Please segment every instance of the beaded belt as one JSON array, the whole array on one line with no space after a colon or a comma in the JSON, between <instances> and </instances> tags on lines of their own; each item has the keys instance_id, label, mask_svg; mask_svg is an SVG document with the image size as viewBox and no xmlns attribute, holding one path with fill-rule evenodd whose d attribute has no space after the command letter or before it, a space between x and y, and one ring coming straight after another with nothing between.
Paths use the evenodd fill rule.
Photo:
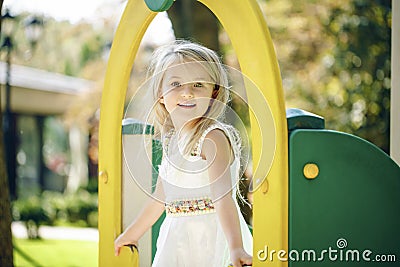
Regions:
<instances>
[{"instance_id":1,"label":"beaded belt","mask_svg":"<svg viewBox=\"0 0 400 267\"><path fill-rule=\"evenodd\" d=\"M180 200L176 200L165 204L166 214L169 216L182 216L197 215L215 212L214 204L210 198L206 197L204 198L192 199Z\"/></svg>"}]
</instances>

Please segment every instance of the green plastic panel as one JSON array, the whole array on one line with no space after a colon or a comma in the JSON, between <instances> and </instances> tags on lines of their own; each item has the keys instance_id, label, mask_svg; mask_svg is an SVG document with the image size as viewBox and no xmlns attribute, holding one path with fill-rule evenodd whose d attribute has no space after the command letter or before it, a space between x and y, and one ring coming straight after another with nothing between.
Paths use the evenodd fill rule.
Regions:
<instances>
[{"instance_id":1,"label":"green plastic panel","mask_svg":"<svg viewBox=\"0 0 400 267\"><path fill-rule=\"evenodd\" d=\"M324 129L325 127L325 122L324 118L315 114L300 109L292 108L291 108L286 110L286 115L288 127L288 131L290 132L296 129Z\"/></svg>"},{"instance_id":2,"label":"green plastic panel","mask_svg":"<svg viewBox=\"0 0 400 267\"><path fill-rule=\"evenodd\" d=\"M122 134L125 135L135 135L146 134L144 135L154 134L154 127L151 125L145 124L142 122L138 120L130 118L128 118L123 120L122 125Z\"/></svg>"},{"instance_id":3,"label":"green plastic panel","mask_svg":"<svg viewBox=\"0 0 400 267\"><path fill-rule=\"evenodd\" d=\"M160 12L167 11L172 5L174 1L175 0L145 0L145 2L149 9L155 12Z\"/></svg>"},{"instance_id":4,"label":"green plastic panel","mask_svg":"<svg viewBox=\"0 0 400 267\"><path fill-rule=\"evenodd\" d=\"M160 141L154 140L153 139L152 146L152 164L153 168L152 177L152 184L154 189L157 182L158 176L158 167L161 163L162 155L162 145ZM165 211L162 215L152 227L152 260L153 262L156 251L156 246L160 228L163 221L165 217Z\"/></svg>"},{"instance_id":5,"label":"green plastic panel","mask_svg":"<svg viewBox=\"0 0 400 267\"><path fill-rule=\"evenodd\" d=\"M289 260L289 267L308 266L400 266L400 168L394 161L378 148L372 144L362 139L348 134L325 130L296 130L290 135L289 144L289 252L291 257L294 261ZM306 179L303 173L303 168L308 163L315 163L320 171L315 179ZM376 260L385 259L384 263Z\"/></svg>"}]
</instances>

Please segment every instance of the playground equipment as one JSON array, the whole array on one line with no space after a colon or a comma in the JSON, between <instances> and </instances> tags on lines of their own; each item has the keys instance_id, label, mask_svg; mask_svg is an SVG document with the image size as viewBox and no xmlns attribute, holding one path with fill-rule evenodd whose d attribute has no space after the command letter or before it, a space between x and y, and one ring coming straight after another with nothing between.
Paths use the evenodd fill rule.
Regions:
<instances>
[{"instance_id":1,"label":"playground equipment","mask_svg":"<svg viewBox=\"0 0 400 267\"><path fill-rule=\"evenodd\" d=\"M346 248L359 249L362 253L368 249L386 256L394 254L400 260L400 231L396 224L400 218L400 167L374 146L356 137L337 132L324 130L322 118L296 110L289 110L287 118L279 71L272 42L265 22L256 0L201 0L216 16L229 35L243 72L259 89L271 112L270 118L256 95L248 92L248 103L254 110L250 113L253 164L254 200L253 212L254 266L329 266L338 262L329 258L330 249L346 254ZM124 228L123 207L127 203L123 201L122 170L122 137L122 122L125 97L131 68L141 40L148 26L157 13L170 7L172 0L157 1L129 0L116 33L111 51L101 103L99 167L99 266L138 266L138 253L133 253L128 249L124 249L119 257L114 256L113 241ZM305 250L309 260L291 260L290 251L300 250L300 258ZM270 152L274 158L266 176L263 158ZM341 261L339 265L364 266L364 261ZM265 119L260 125L256 117L260 112ZM310 249L314 249L318 253L314 261ZM318 261L323 250L327 256ZM151 252L146 256L141 250L140 257L150 257ZM240 20L231 14L241 14ZM129 129L130 122L123 127ZM141 197L138 191L135 199ZM367 264L373 266L374 261ZM343 246L345 240L348 246Z\"/></svg>"}]
</instances>

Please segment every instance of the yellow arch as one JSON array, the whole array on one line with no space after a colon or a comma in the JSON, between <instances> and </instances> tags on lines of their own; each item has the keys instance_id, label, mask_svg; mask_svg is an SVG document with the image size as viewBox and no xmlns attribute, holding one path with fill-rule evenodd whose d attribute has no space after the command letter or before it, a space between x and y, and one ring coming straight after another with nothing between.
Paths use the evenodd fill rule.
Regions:
<instances>
[{"instance_id":1,"label":"yellow arch","mask_svg":"<svg viewBox=\"0 0 400 267\"><path fill-rule=\"evenodd\" d=\"M254 266L260 266L264 264L257 259L257 252L266 246L277 251L284 248L287 252L288 230L288 210L287 131L284 100L279 70L271 38L264 19L256 0L199 0L216 15L229 35L240 63L242 71L261 91L265 99L269 103L275 125L276 135L270 131L266 133L265 128L274 128L272 120L268 120L259 127L256 114L251 114L253 153L253 165L263 168L262 153L272 153L276 141L275 156L268 177L254 194L254 215L253 219L254 229ZM115 238L122 230L121 211L121 168L122 164L121 131L121 123L126 92L131 70L139 45L144 33L156 14L148 9L143 0L129 0L116 33L110 55L102 97L99 137L99 266L137 266L137 255L132 253L126 248L118 258L113 255L113 242ZM256 96L249 94L249 106L262 109ZM286 266L287 262L281 262L275 258L272 262L268 261L269 266ZM259 168L255 167L255 178L265 178L257 176Z\"/></svg>"}]
</instances>

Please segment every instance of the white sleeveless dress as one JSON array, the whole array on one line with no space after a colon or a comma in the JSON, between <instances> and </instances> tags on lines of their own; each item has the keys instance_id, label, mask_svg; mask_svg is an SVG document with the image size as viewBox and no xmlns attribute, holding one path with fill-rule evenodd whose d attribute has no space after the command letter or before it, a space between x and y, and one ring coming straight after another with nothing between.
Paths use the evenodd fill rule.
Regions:
<instances>
[{"instance_id":1,"label":"white sleeveless dress","mask_svg":"<svg viewBox=\"0 0 400 267\"><path fill-rule=\"evenodd\" d=\"M215 210L205 208L204 203L211 199L211 192L206 160L202 159L200 155L190 156L179 162L172 160L173 154L170 159L164 157L159 168L159 174L162 181L165 197L167 215L161 226L157 243L157 249L152 267L227 267L231 262L227 241ZM238 181L240 163L239 146L235 150L235 159L230 167L233 189L230 193L235 202L240 223L243 242L246 252L252 255L252 236L236 201L236 185ZM198 143L198 151L201 151L202 144L207 133L216 128L223 130L234 147L235 141L231 131L227 130L229 126L213 125L204 132ZM195 202L198 207L199 200L203 204L199 211L194 211L186 205ZM172 211L176 211L175 207L181 211L176 213L170 212L172 207ZM185 213L185 209L191 212Z\"/></svg>"}]
</instances>

